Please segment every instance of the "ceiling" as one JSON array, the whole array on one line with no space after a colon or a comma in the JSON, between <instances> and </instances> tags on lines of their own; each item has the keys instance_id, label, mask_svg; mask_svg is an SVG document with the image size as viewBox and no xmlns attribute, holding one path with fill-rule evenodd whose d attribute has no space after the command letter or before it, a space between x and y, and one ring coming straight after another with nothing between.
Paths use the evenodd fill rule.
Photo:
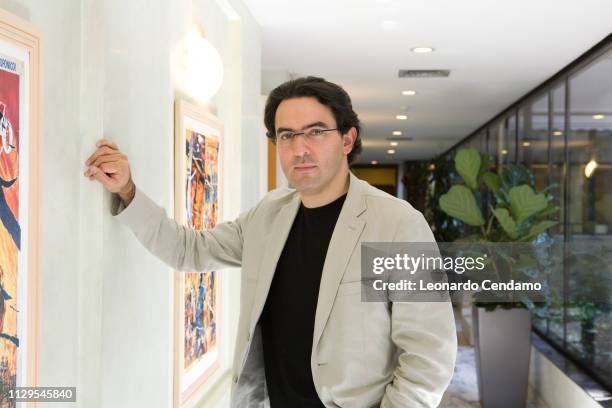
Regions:
<instances>
[{"instance_id":1,"label":"ceiling","mask_svg":"<svg viewBox=\"0 0 612 408\"><path fill-rule=\"evenodd\" d=\"M262 65L264 70L287 71L293 75L318 75L343 86L351 96L354 107L364 125L362 134L364 150L358 162L377 160L380 164L433 157L463 138L560 70L612 32L612 0L518 0L508 1L474 0L465 1L451 0L244 0L262 29ZM452 72L448 78L399 79L398 69L448 69ZM395 129L414 140L400 142L394 155L386 154L389 144L387 139ZM433 47L435 52L424 54L411 52L413 47ZM416 96L402 96L401 90L416 90ZM407 114L408 120L395 120L397 114Z\"/></svg>"}]
</instances>

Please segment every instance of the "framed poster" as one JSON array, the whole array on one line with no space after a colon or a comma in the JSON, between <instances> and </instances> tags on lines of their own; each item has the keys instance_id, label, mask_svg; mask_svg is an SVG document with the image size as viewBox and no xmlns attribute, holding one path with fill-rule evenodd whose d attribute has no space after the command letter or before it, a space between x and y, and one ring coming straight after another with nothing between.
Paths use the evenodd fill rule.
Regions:
<instances>
[{"instance_id":1,"label":"framed poster","mask_svg":"<svg viewBox=\"0 0 612 408\"><path fill-rule=\"evenodd\" d=\"M38 386L38 364L39 291L39 161L41 65L40 34L29 23L0 9L0 249L0 407L26 407L25 403L9 399L5 392L17 386ZM28 403L27 407L33 407L36 403Z\"/></svg>"},{"instance_id":2,"label":"framed poster","mask_svg":"<svg viewBox=\"0 0 612 408\"><path fill-rule=\"evenodd\" d=\"M175 102L175 220L193 229L204 230L212 229L221 219L223 126L215 117L194 105L180 99ZM181 407L205 384L207 380L220 366L220 357L223 348L219 336L221 332L218 328L221 323L221 281L214 270L201 272L175 272L174 395L174 407Z\"/></svg>"}]
</instances>

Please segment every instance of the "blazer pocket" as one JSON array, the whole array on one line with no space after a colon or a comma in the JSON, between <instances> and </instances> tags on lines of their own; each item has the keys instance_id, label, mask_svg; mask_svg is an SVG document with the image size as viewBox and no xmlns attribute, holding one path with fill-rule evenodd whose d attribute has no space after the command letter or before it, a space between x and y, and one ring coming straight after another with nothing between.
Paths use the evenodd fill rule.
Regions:
<instances>
[{"instance_id":1,"label":"blazer pocket","mask_svg":"<svg viewBox=\"0 0 612 408\"><path fill-rule=\"evenodd\" d=\"M339 297L348 295L353 294L361 293L361 281L352 281L350 282L341 282L338 289L336 296Z\"/></svg>"}]
</instances>

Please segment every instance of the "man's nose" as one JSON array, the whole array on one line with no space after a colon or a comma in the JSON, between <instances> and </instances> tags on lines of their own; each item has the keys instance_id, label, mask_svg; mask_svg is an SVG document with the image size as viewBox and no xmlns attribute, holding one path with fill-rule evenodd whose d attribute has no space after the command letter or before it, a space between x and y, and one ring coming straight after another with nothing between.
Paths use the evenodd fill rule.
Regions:
<instances>
[{"instance_id":1,"label":"man's nose","mask_svg":"<svg viewBox=\"0 0 612 408\"><path fill-rule=\"evenodd\" d=\"M292 151L295 156L301 157L310 153L310 147L306 139L305 135L301 134L300 135L296 135L292 141Z\"/></svg>"}]
</instances>

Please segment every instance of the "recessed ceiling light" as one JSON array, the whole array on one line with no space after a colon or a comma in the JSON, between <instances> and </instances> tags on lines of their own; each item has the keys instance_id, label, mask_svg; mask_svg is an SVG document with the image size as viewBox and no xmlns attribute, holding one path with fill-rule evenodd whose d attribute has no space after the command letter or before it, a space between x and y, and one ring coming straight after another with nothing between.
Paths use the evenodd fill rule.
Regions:
<instances>
[{"instance_id":1,"label":"recessed ceiling light","mask_svg":"<svg viewBox=\"0 0 612 408\"><path fill-rule=\"evenodd\" d=\"M400 136L402 135L402 131L401 131L397 130L399 131L394 131L391 133L395 136Z\"/></svg>"},{"instance_id":2,"label":"recessed ceiling light","mask_svg":"<svg viewBox=\"0 0 612 408\"><path fill-rule=\"evenodd\" d=\"M398 142L390 142L390 146L398 146Z\"/></svg>"},{"instance_id":3,"label":"recessed ceiling light","mask_svg":"<svg viewBox=\"0 0 612 408\"><path fill-rule=\"evenodd\" d=\"M522 146L527 147L529 147L531 145L530 142L526 141L525 140L522 144Z\"/></svg>"},{"instance_id":4,"label":"recessed ceiling light","mask_svg":"<svg viewBox=\"0 0 612 408\"><path fill-rule=\"evenodd\" d=\"M606 117L602 114L596 114L592 116L593 119L598 120L604 119Z\"/></svg>"},{"instance_id":5,"label":"recessed ceiling light","mask_svg":"<svg viewBox=\"0 0 612 408\"><path fill-rule=\"evenodd\" d=\"M406 120L407 118L407 116L405 115L398 115L397 114L396 119L401 120Z\"/></svg>"},{"instance_id":6,"label":"recessed ceiling light","mask_svg":"<svg viewBox=\"0 0 612 408\"><path fill-rule=\"evenodd\" d=\"M394 149L391 149L387 150L387 153L390 154L394 154L395 152L395 150Z\"/></svg>"},{"instance_id":7,"label":"recessed ceiling light","mask_svg":"<svg viewBox=\"0 0 612 408\"><path fill-rule=\"evenodd\" d=\"M430 53L434 51L434 49L430 47L414 47L416 48L412 48L411 51L417 53Z\"/></svg>"},{"instance_id":8,"label":"recessed ceiling light","mask_svg":"<svg viewBox=\"0 0 612 408\"><path fill-rule=\"evenodd\" d=\"M506 155L508 154L508 150L504 149L502 149L501 152L502 155Z\"/></svg>"},{"instance_id":9,"label":"recessed ceiling light","mask_svg":"<svg viewBox=\"0 0 612 408\"><path fill-rule=\"evenodd\" d=\"M561 131L554 131L553 134L555 136L561 136L563 132Z\"/></svg>"},{"instance_id":10,"label":"recessed ceiling light","mask_svg":"<svg viewBox=\"0 0 612 408\"><path fill-rule=\"evenodd\" d=\"M378 164L378 161L374 160L370 162L372 163L370 164L374 165Z\"/></svg>"},{"instance_id":11,"label":"recessed ceiling light","mask_svg":"<svg viewBox=\"0 0 612 408\"><path fill-rule=\"evenodd\" d=\"M405 90L401 92L402 95L411 96L416 95L417 93L416 91L412 90Z\"/></svg>"}]
</instances>

